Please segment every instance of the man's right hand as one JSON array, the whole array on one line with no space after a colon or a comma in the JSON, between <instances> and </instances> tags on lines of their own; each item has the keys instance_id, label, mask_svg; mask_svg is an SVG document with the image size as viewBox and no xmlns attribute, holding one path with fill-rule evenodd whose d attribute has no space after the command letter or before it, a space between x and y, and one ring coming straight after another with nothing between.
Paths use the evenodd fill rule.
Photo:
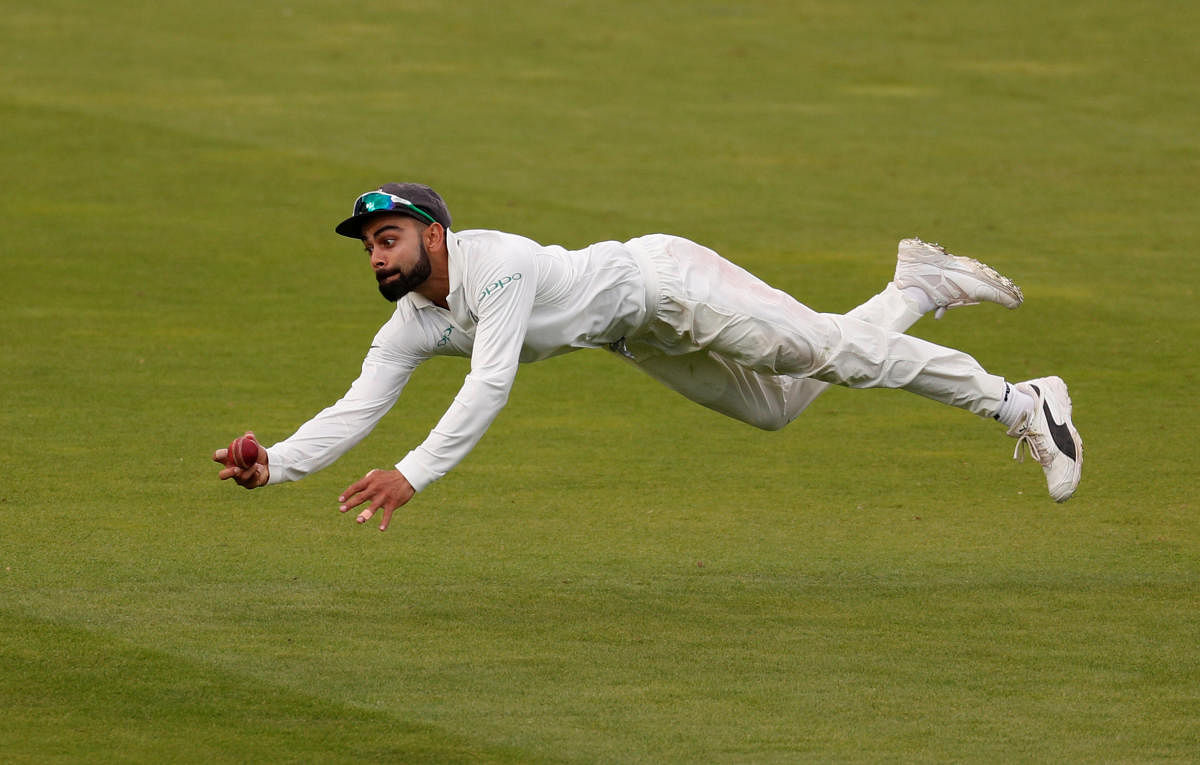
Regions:
<instances>
[{"instance_id":1,"label":"man's right hand","mask_svg":"<svg viewBox=\"0 0 1200 765\"><path fill-rule=\"evenodd\" d=\"M231 478L239 485L247 489L252 489L260 487L266 484L269 478L268 456L266 449L260 446L255 464L248 468L239 468L234 462L227 448L218 449L213 454L212 460L225 466L218 474L219 480L226 480ZM246 432L246 436L254 437L253 432Z\"/></svg>"}]
</instances>

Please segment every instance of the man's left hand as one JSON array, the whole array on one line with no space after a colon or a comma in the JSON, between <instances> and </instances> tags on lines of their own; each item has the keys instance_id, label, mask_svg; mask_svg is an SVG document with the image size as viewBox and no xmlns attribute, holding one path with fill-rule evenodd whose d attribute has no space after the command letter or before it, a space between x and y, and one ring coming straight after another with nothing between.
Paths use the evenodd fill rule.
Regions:
<instances>
[{"instance_id":1,"label":"man's left hand","mask_svg":"<svg viewBox=\"0 0 1200 765\"><path fill-rule=\"evenodd\" d=\"M339 511L344 513L363 504L367 504L366 508L357 515L356 522L364 523L372 518L378 510L382 510L380 531L386 530L396 509L407 503L414 496L415 491L405 476L397 470L371 470L365 476L349 486L339 497Z\"/></svg>"}]
</instances>

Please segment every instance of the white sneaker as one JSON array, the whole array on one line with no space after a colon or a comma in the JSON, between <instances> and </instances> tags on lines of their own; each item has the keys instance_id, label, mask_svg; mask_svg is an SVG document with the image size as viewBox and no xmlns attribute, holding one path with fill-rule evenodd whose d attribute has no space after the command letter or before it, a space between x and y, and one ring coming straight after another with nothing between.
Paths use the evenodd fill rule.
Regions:
<instances>
[{"instance_id":1,"label":"white sneaker","mask_svg":"<svg viewBox=\"0 0 1200 765\"><path fill-rule=\"evenodd\" d=\"M1050 495L1057 502L1067 501L1076 490L1080 481L1083 456L1082 440L1071 420L1072 405L1065 382L1060 377L1053 376L1017 383L1015 387L1036 399L1036 406L1008 431L1008 435L1016 437L1018 442L1014 451L1014 459L1023 459L1020 446L1027 445L1029 453L1043 466Z\"/></svg>"},{"instance_id":2,"label":"white sneaker","mask_svg":"<svg viewBox=\"0 0 1200 765\"><path fill-rule=\"evenodd\" d=\"M926 293L936 307L935 318L940 319L948 308L977 304L984 301L996 303L1011 309L1017 308L1023 302L1023 294L1016 284L982 262L966 257L952 255L941 246L914 238L900 240L894 282L898 288L917 287Z\"/></svg>"}]
</instances>

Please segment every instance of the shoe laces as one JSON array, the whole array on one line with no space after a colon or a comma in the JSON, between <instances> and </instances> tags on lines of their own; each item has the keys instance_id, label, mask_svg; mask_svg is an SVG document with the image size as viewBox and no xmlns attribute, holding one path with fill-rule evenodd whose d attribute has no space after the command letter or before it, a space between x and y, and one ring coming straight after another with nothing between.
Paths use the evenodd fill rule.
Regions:
<instances>
[{"instance_id":1,"label":"shoe laces","mask_svg":"<svg viewBox=\"0 0 1200 765\"><path fill-rule=\"evenodd\" d=\"M1008 431L1008 435L1016 437L1017 441L1013 454L1013 460L1024 463L1024 453L1020 450L1023 445L1027 448L1029 455L1041 464L1046 465L1052 458L1051 451L1047 448L1043 434L1035 430L1032 426L1037 413L1035 409Z\"/></svg>"}]
</instances>

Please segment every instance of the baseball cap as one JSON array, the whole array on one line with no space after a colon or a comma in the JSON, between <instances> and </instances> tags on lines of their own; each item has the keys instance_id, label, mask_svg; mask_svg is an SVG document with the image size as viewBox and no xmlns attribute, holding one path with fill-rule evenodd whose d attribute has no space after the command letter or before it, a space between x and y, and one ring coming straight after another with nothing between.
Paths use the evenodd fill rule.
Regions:
<instances>
[{"instance_id":1,"label":"baseball cap","mask_svg":"<svg viewBox=\"0 0 1200 765\"><path fill-rule=\"evenodd\" d=\"M447 230L451 225L451 216L445 203L438 193L428 186L414 183L387 183L376 189L364 193L355 200L351 216L335 227L336 234L360 240L363 223L369 218L380 213L389 213L405 215L426 224L438 221Z\"/></svg>"}]
</instances>

